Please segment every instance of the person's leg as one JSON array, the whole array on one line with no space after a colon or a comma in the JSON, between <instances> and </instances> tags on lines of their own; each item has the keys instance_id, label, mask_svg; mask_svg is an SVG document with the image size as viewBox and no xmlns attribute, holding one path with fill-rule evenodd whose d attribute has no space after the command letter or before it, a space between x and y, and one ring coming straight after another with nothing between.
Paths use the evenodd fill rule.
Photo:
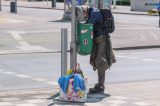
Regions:
<instances>
[{"instance_id":1,"label":"person's leg","mask_svg":"<svg viewBox=\"0 0 160 106\"><path fill-rule=\"evenodd\" d=\"M104 85L105 81L105 71L98 71L98 82L99 83L95 84L94 88L90 88L89 91L90 94L95 93L104 93L105 87Z\"/></svg>"},{"instance_id":2,"label":"person's leg","mask_svg":"<svg viewBox=\"0 0 160 106\"><path fill-rule=\"evenodd\" d=\"M98 84L104 86L105 80L105 71L98 71Z\"/></svg>"}]
</instances>

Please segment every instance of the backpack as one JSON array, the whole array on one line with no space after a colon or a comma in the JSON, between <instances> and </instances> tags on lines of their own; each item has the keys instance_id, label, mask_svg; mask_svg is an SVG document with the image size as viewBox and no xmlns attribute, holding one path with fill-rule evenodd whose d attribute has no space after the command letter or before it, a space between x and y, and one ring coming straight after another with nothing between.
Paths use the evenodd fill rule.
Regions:
<instances>
[{"instance_id":1,"label":"backpack","mask_svg":"<svg viewBox=\"0 0 160 106\"><path fill-rule=\"evenodd\" d=\"M105 28L105 30L106 34L114 32L115 28L114 18L111 12L111 10L107 9L100 9L100 11L102 15Z\"/></svg>"}]
</instances>

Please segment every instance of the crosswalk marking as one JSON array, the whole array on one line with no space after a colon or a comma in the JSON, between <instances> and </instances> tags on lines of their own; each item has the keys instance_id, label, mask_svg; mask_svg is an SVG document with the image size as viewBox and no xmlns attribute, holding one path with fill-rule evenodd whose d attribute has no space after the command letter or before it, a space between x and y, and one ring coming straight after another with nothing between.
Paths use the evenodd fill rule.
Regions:
<instances>
[{"instance_id":1,"label":"crosswalk marking","mask_svg":"<svg viewBox=\"0 0 160 106\"><path fill-rule=\"evenodd\" d=\"M142 34L140 34L140 36L142 40L146 40L146 37Z\"/></svg>"},{"instance_id":2,"label":"crosswalk marking","mask_svg":"<svg viewBox=\"0 0 160 106\"><path fill-rule=\"evenodd\" d=\"M113 104L118 104L116 105L121 104L128 103L126 101L122 100L108 100L110 101L106 101Z\"/></svg>"},{"instance_id":3,"label":"crosswalk marking","mask_svg":"<svg viewBox=\"0 0 160 106\"><path fill-rule=\"evenodd\" d=\"M22 32L14 31L10 31L7 33L10 33L16 41L17 41L20 46L17 46L17 48L19 48L21 50L27 50L25 51L30 50L48 50L44 48L39 46L33 46L31 45L20 36L20 34L24 34L25 32L20 31Z\"/></svg>"},{"instance_id":4,"label":"crosswalk marking","mask_svg":"<svg viewBox=\"0 0 160 106\"><path fill-rule=\"evenodd\" d=\"M159 40L159 38L154 32L150 31L150 33L154 38L155 40Z\"/></svg>"},{"instance_id":5,"label":"crosswalk marking","mask_svg":"<svg viewBox=\"0 0 160 106\"><path fill-rule=\"evenodd\" d=\"M0 106L11 106L12 104L8 102L0 102Z\"/></svg>"},{"instance_id":6,"label":"crosswalk marking","mask_svg":"<svg viewBox=\"0 0 160 106\"><path fill-rule=\"evenodd\" d=\"M27 104L18 104L15 106L39 106L31 103L29 103Z\"/></svg>"},{"instance_id":7,"label":"crosswalk marking","mask_svg":"<svg viewBox=\"0 0 160 106\"><path fill-rule=\"evenodd\" d=\"M47 80L49 79L39 78L35 78L25 74L21 74L17 73L11 71L3 70L0 69L0 73L8 75L11 75L17 77L31 80L39 82L43 82L43 83L55 86L58 86L58 83L53 81L54 82Z\"/></svg>"},{"instance_id":8,"label":"crosswalk marking","mask_svg":"<svg viewBox=\"0 0 160 106\"><path fill-rule=\"evenodd\" d=\"M134 104L138 105L139 106L151 106L151 105L145 102L135 102Z\"/></svg>"}]
</instances>

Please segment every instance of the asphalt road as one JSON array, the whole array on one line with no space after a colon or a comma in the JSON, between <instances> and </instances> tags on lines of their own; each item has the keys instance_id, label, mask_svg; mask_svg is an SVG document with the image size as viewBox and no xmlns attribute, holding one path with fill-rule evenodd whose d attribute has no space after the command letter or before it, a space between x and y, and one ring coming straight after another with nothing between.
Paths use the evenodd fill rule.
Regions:
<instances>
[{"instance_id":1,"label":"asphalt road","mask_svg":"<svg viewBox=\"0 0 160 106\"><path fill-rule=\"evenodd\" d=\"M42 10L36 9L20 8L17 15L15 14L7 14L7 10L0 13L0 18L4 17L9 19L5 22L7 23L0 24L0 90L9 90L22 89L37 88L52 87L57 85L57 80L60 75L60 53L56 52L60 50L60 28L68 28L69 32L68 41L68 47L69 49L70 35L70 22L58 22L58 17L62 16L63 11L57 10ZM113 65L111 69L107 71L106 76L106 83L120 83L136 81L155 80L160 78L159 65L159 55L160 49L149 49L147 50L118 51L115 52L117 59L117 63ZM115 14L116 25L116 29L115 33L111 34L111 38L113 42L113 47L120 47L138 45L154 44L157 45L159 44L159 31L160 31L157 27L158 17L154 16L145 16L127 15ZM94 73L89 63L89 56L78 56L78 61L81 65L82 69L84 70L85 76L89 78L89 84L93 85L92 84L96 83L97 76L95 71Z\"/></svg>"}]
</instances>

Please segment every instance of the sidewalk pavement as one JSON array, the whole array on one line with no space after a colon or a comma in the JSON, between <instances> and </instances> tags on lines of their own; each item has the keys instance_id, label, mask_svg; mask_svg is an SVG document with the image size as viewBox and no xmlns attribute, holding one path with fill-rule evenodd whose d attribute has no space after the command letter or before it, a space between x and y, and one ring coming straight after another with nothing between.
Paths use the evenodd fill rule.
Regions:
<instances>
[{"instance_id":1,"label":"sidewalk pavement","mask_svg":"<svg viewBox=\"0 0 160 106\"><path fill-rule=\"evenodd\" d=\"M64 3L62 2L58 2L56 3L56 7L52 7L51 1L47 2L46 1L40 2L28 2L24 1L24 2L21 1L17 3L17 6L21 7L32 8L48 9L51 9L64 10ZM130 6L116 6L116 8L111 10L113 11L111 12L119 14L124 14L139 15L148 15L147 12L132 11L131 12ZM8 1L2 1L2 5L5 6L10 6L10 2Z\"/></svg>"},{"instance_id":2,"label":"sidewalk pavement","mask_svg":"<svg viewBox=\"0 0 160 106\"><path fill-rule=\"evenodd\" d=\"M105 94L88 94L88 97L86 103L82 104L83 103L72 103L60 101L59 102L57 93L59 92L59 88L57 87L50 89L44 89L38 90L38 89L23 91L12 91L0 92L0 106L48 106L57 105L55 106L64 105L71 105L69 106L76 105L95 106L160 106L160 89L159 91L160 85L160 80L154 81L134 82L130 83L114 84L110 84L106 85L106 90Z\"/></svg>"}]
</instances>

